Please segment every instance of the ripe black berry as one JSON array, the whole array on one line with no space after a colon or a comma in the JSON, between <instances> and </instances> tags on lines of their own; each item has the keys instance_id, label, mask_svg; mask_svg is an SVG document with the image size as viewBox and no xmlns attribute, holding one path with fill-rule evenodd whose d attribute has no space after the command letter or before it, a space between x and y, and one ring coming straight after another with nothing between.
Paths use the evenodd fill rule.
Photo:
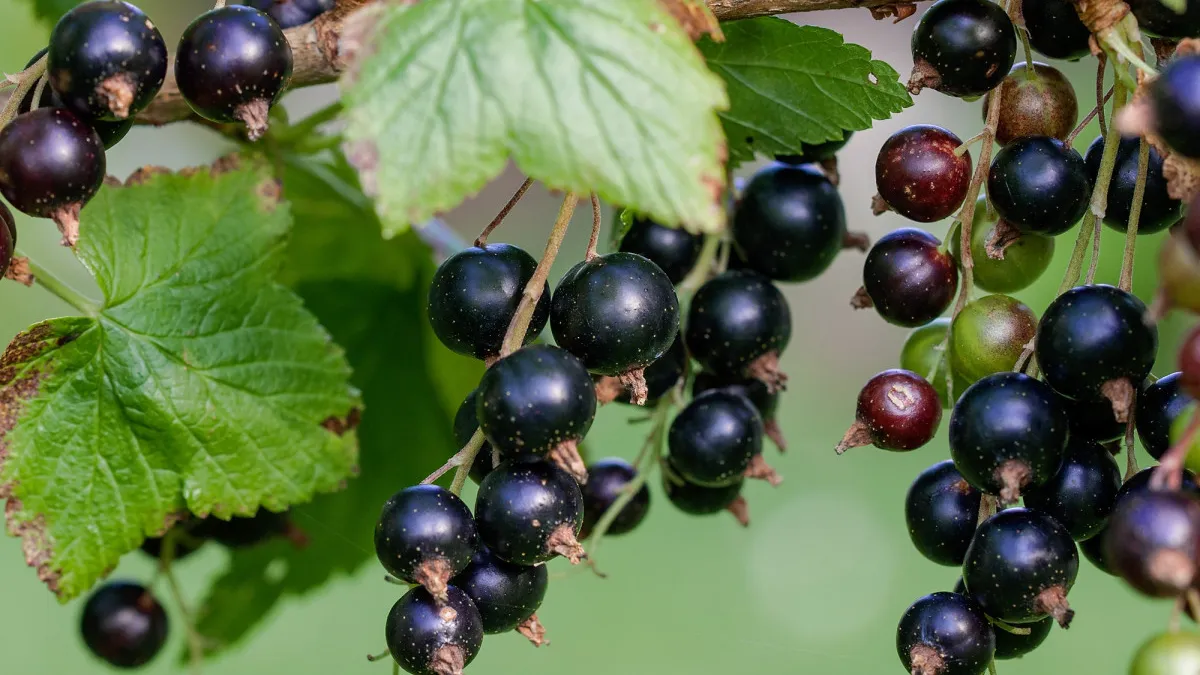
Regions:
<instances>
[{"instance_id":1,"label":"ripe black berry","mask_svg":"<svg viewBox=\"0 0 1200 675\"><path fill-rule=\"evenodd\" d=\"M670 428L668 436L669 458L673 469L686 481L706 487L720 487L739 482L745 477L769 479L773 483L779 482L774 473L761 457L763 431L760 415L747 398L731 392L719 389L707 392L695 398L677 415Z\"/></svg>"},{"instance_id":2,"label":"ripe black berry","mask_svg":"<svg viewBox=\"0 0 1200 675\"><path fill-rule=\"evenodd\" d=\"M47 70L50 84L66 106L84 118L114 121L125 120L149 105L159 91L167 72L168 51L160 32L143 12L132 4L118 0L100 0L82 4L70 10L58 21L50 37Z\"/></svg>"},{"instance_id":3,"label":"ripe black berry","mask_svg":"<svg viewBox=\"0 0 1200 675\"><path fill-rule=\"evenodd\" d=\"M906 610L899 623L897 634L897 651L906 671L918 675L983 675L994 657L995 636L984 612L974 601L958 593L938 592L919 599Z\"/></svg>"},{"instance_id":4,"label":"ripe black berry","mask_svg":"<svg viewBox=\"0 0 1200 675\"><path fill-rule=\"evenodd\" d=\"M925 375L933 373L931 382L944 409L950 409L969 385L955 374L951 374L952 383L950 391L947 390L947 373L950 368L949 359L944 357L945 349L944 341L952 319L947 317L937 319L912 331L906 339L900 355L900 365L902 369Z\"/></svg>"},{"instance_id":5,"label":"ripe black berry","mask_svg":"<svg viewBox=\"0 0 1200 675\"><path fill-rule=\"evenodd\" d=\"M644 377L646 384L646 399L643 405L652 406L676 387L686 373L688 357L681 332L666 353L644 370ZM624 403L632 403L632 391L617 378L609 376L602 376L597 385L597 394L599 398L607 385L616 389L616 401ZM608 402L603 397L601 403Z\"/></svg>"},{"instance_id":6,"label":"ripe black berry","mask_svg":"<svg viewBox=\"0 0 1200 675\"><path fill-rule=\"evenodd\" d=\"M960 567L975 532L982 495L965 480L948 459L925 469L908 488L905 504L905 518L912 542L920 553L937 564Z\"/></svg>"},{"instance_id":7,"label":"ripe black berry","mask_svg":"<svg viewBox=\"0 0 1200 675\"><path fill-rule=\"evenodd\" d=\"M259 509L253 517L234 517L228 520L210 517L198 522L192 531L194 537L213 540L226 547L235 549L255 546L273 538L282 536L291 539L298 544L304 544L304 535L295 528L286 513L277 513L264 509Z\"/></svg>"},{"instance_id":8,"label":"ripe black berry","mask_svg":"<svg viewBox=\"0 0 1200 675\"><path fill-rule=\"evenodd\" d=\"M1170 446L1169 434L1172 425L1178 417L1194 400L1181 389L1180 373L1176 372L1163 377L1146 387L1137 398L1135 421L1139 438L1143 446L1150 455L1159 460Z\"/></svg>"},{"instance_id":9,"label":"ripe black berry","mask_svg":"<svg viewBox=\"0 0 1200 675\"><path fill-rule=\"evenodd\" d=\"M952 412L949 433L951 455L957 468L972 485L988 494L998 494L1005 505L1015 502L1026 486L1043 484L1054 476L1060 468L1068 436L1067 414L1055 393L1044 383L1020 373L999 373L984 378L966 390Z\"/></svg>"},{"instance_id":10,"label":"ripe black berry","mask_svg":"<svg viewBox=\"0 0 1200 675\"><path fill-rule=\"evenodd\" d=\"M16 243L16 233L15 222L12 214L6 206L0 203L0 249L0 278L3 278L8 269L15 251Z\"/></svg>"},{"instance_id":11,"label":"ripe black berry","mask_svg":"<svg viewBox=\"0 0 1200 675\"><path fill-rule=\"evenodd\" d=\"M124 138L133 127L134 121L131 116L123 120L112 121L100 119L85 118L81 117L85 122L95 130L106 150L112 148ZM61 100L51 87L44 87L37 108L58 107L65 107ZM35 90L30 90L17 108L18 114L24 114L34 109L33 100ZM47 53L48 49L43 47L26 65L27 69L39 60Z\"/></svg>"},{"instance_id":12,"label":"ripe black berry","mask_svg":"<svg viewBox=\"0 0 1200 675\"><path fill-rule=\"evenodd\" d=\"M0 193L17 209L31 216L53 218L62 230L64 243L73 247L78 238L78 218L80 209L99 189L105 176L106 164L101 141L92 128L71 112L60 108L40 108L17 117L0 132Z\"/></svg>"},{"instance_id":13,"label":"ripe black berry","mask_svg":"<svg viewBox=\"0 0 1200 675\"><path fill-rule=\"evenodd\" d=\"M968 151L957 157L955 151L962 143L961 139L949 130L934 125L914 125L896 132L883 145L878 155L875 172L878 193L887 206L909 219L926 223L941 220L951 215L962 205L970 185L971 157Z\"/></svg>"},{"instance_id":14,"label":"ripe black berry","mask_svg":"<svg viewBox=\"0 0 1200 675\"><path fill-rule=\"evenodd\" d=\"M735 377L747 376L762 380L773 390L781 388L787 377L778 370L778 358L789 342L792 330L790 309L782 293L770 282L756 273L745 271L728 271L702 285L691 301L686 324L685 343L689 352L706 370L722 376Z\"/></svg>"},{"instance_id":15,"label":"ripe black berry","mask_svg":"<svg viewBox=\"0 0 1200 675\"><path fill-rule=\"evenodd\" d=\"M269 14L282 29L290 28L306 24L333 8L336 0L244 0L241 4L246 4Z\"/></svg>"},{"instance_id":16,"label":"ripe black berry","mask_svg":"<svg viewBox=\"0 0 1200 675\"><path fill-rule=\"evenodd\" d=\"M915 94L925 86L955 97L981 96L999 85L1011 68L1015 59L1017 43L1015 28L1003 8L985 0L938 0L925 12L913 33L911 43L914 66L908 89Z\"/></svg>"},{"instance_id":17,"label":"ripe black berry","mask_svg":"<svg viewBox=\"0 0 1200 675\"><path fill-rule=\"evenodd\" d=\"M1200 500L1190 493L1147 490L1121 499L1109 522L1104 541L1106 560L1115 572L1141 593L1153 597L1176 597L1188 589L1197 577L1197 557L1200 552Z\"/></svg>"},{"instance_id":18,"label":"ripe black berry","mask_svg":"<svg viewBox=\"0 0 1200 675\"><path fill-rule=\"evenodd\" d=\"M1157 328L1145 323L1146 306L1136 296L1111 286L1097 285L1076 287L1059 296L1046 310L1039 324L1036 348L1036 355L1047 383L1058 392L1071 398L1086 399L1106 398L1113 402L1113 410L1118 421L1125 421L1132 403L1133 387L1139 386L1149 374L1157 353Z\"/></svg>"},{"instance_id":19,"label":"ripe black berry","mask_svg":"<svg viewBox=\"0 0 1200 675\"><path fill-rule=\"evenodd\" d=\"M606 458L598 461L588 466L589 481L582 489L584 504L584 522L580 538L586 539L606 512L622 494L637 475L636 469L628 462L619 458ZM650 507L650 491L643 484L639 489L618 513L606 532L608 536L625 534L635 529L644 519Z\"/></svg>"},{"instance_id":20,"label":"ripe black berry","mask_svg":"<svg viewBox=\"0 0 1200 675\"><path fill-rule=\"evenodd\" d=\"M721 389L744 396L754 405L763 421L764 434L774 442L781 451L785 450L787 444L776 417L780 396L779 392L772 392L768 386L760 380L750 378L724 377L701 371L693 379L692 392L693 398L707 391Z\"/></svg>"},{"instance_id":21,"label":"ripe black berry","mask_svg":"<svg viewBox=\"0 0 1200 675\"><path fill-rule=\"evenodd\" d=\"M1055 238L1028 232L1020 233L1006 223L998 222L994 213L989 213L986 196L981 196L977 201L972 232L971 249L974 265L974 283L982 290L994 293L1012 293L1026 288L1042 276L1052 262L1055 246ZM950 241L952 254L955 259L961 259L961 237L956 236ZM1003 258L997 259L990 256L989 250L1002 249Z\"/></svg>"},{"instance_id":22,"label":"ripe black berry","mask_svg":"<svg viewBox=\"0 0 1200 675\"><path fill-rule=\"evenodd\" d=\"M1066 410L1069 417L1070 439L1089 440L1104 444L1110 443L1124 438L1126 431L1126 424L1115 420L1111 402L1104 398L1094 399L1070 399L1060 395L1059 400Z\"/></svg>"},{"instance_id":23,"label":"ripe black berry","mask_svg":"<svg viewBox=\"0 0 1200 675\"><path fill-rule=\"evenodd\" d=\"M279 27L269 15L251 7L231 5L201 14L185 29L176 52L175 75L181 93L191 108L202 117L217 122L241 122L246 125L248 138L255 140L267 131L269 109L279 98L291 77L293 61L290 45Z\"/></svg>"},{"instance_id":24,"label":"ripe black berry","mask_svg":"<svg viewBox=\"0 0 1200 675\"><path fill-rule=\"evenodd\" d=\"M622 239L619 251L640 255L657 265L667 276L674 285L684 280L695 264L700 253L702 241L701 237L692 234L681 228L666 227L648 219L635 218L629 230Z\"/></svg>"},{"instance_id":25,"label":"ripe black berry","mask_svg":"<svg viewBox=\"0 0 1200 675\"><path fill-rule=\"evenodd\" d=\"M739 523L744 527L749 525L749 515L747 503L741 495L743 480L724 487L708 487L696 485L678 477L676 471L676 476L664 475L663 486L668 500L679 510L690 515L704 516L726 511L732 513Z\"/></svg>"},{"instance_id":26,"label":"ripe black berry","mask_svg":"<svg viewBox=\"0 0 1200 675\"><path fill-rule=\"evenodd\" d=\"M1061 468L1051 479L1042 485L1029 487L1024 494L1024 506L1051 516L1068 531L1076 541L1085 540L1097 534L1105 525L1115 505L1117 493L1121 486L1121 473L1109 451L1095 443L1072 437L1067 446Z\"/></svg>"},{"instance_id":27,"label":"ripe black berry","mask_svg":"<svg viewBox=\"0 0 1200 675\"><path fill-rule=\"evenodd\" d=\"M1115 576L1116 572L1110 566L1107 559L1104 542L1106 537L1107 525L1095 535L1078 543L1078 547L1081 553L1098 569L1107 574Z\"/></svg>"},{"instance_id":28,"label":"ripe black berry","mask_svg":"<svg viewBox=\"0 0 1200 675\"><path fill-rule=\"evenodd\" d=\"M1086 165L1079 153L1056 138L1037 136L1019 139L1002 148L997 154L989 170L987 189L991 202L1002 219L1022 230L1052 236L1063 233L1072 227L1086 212L1092 187Z\"/></svg>"},{"instance_id":29,"label":"ripe black berry","mask_svg":"<svg viewBox=\"0 0 1200 675\"><path fill-rule=\"evenodd\" d=\"M1029 630L1027 634L1015 633L998 626L994 628L996 647L994 658L998 660L1009 660L1022 657L1032 652L1044 642L1054 626L1054 617L1047 617L1041 620L1016 626L1020 629Z\"/></svg>"},{"instance_id":30,"label":"ripe black berry","mask_svg":"<svg viewBox=\"0 0 1200 675\"><path fill-rule=\"evenodd\" d=\"M1137 20L1139 29L1151 35L1166 38L1191 38L1200 37L1200 3L1196 0L1185 0L1185 10L1181 13L1173 10L1159 0L1128 0L1128 4Z\"/></svg>"},{"instance_id":31,"label":"ripe black berry","mask_svg":"<svg viewBox=\"0 0 1200 675\"><path fill-rule=\"evenodd\" d=\"M499 353L509 324L520 303L525 286L533 276L538 261L522 249L504 243L489 243L482 247L471 247L452 255L439 266L430 284L428 310L431 325L439 340L454 352L481 359L495 358ZM537 338L549 319L550 305L549 285L547 283L532 315L525 339L526 345Z\"/></svg>"},{"instance_id":32,"label":"ripe black berry","mask_svg":"<svg viewBox=\"0 0 1200 675\"><path fill-rule=\"evenodd\" d=\"M583 498L578 485L571 476L553 464L537 458L520 458L505 462L490 473L480 485L475 508L476 521L481 540L497 557L514 564L533 565L561 555L576 565L586 555L576 539L583 522Z\"/></svg>"},{"instance_id":33,"label":"ripe black berry","mask_svg":"<svg viewBox=\"0 0 1200 675\"><path fill-rule=\"evenodd\" d=\"M942 405L933 386L914 372L897 369L890 369L877 374L866 383L858 396L855 421L836 448L838 455L851 448L870 444L885 450L906 451L917 449L929 442L937 432L942 416Z\"/></svg>"},{"instance_id":34,"label":"ripe black berry","mask_svg":"<svg viewBox=\"0 0 1200 675\"><path fill-rule=\"evenodd\" d=\"M1200 56L1188 55L1175 58L1164 67L1158 77L1149 83L1149 94L1157 132L1172 150L1192 159L1200 159Z\"/></svg>"},{"instance_id":35,"label":"ripe black berry","mask_svg":"<svg viewBox=\"0 0 1200 675\"><path fill-rule=\"evenodd\" d=\"M1182 203L1169 195L1167 181L1164 175L1164 160L1157 150L1151 147L1145 180L1145 189L1138 225L1138 234L1150 234L1162 231L1179 221L1183 214ZM1138 138L1122 138L1117 153L1116 163L1109 188L1104 223L1116 230L1123 232L1127 229L1132 209L1139 169L1139 156L1140 142ZM1104 137L1097 137L1088 148L1085 159L1090 180L1094 182L1098 176L1104 147Z\"/></svg>"},{"instance_id":36,"label":"ripe black berry","mask_svg":"<svg viewBox=\"0 0 1200 675\"><path fill-rule=\"evenodd\" d=\"M82 611L81 632L86 645L97 656L112 665L121 668L137 668L152 661L166 641L168 630L168 618L163 608L147 588L139 584L128 582L108 582L97 589L88 599Z\"/></svg>"},{"instance_id":37,"label":"ripe black berry","mask_svg":"<svg viewBox=\"0 0 1200 675\"><path fill-rule=\"evenodd\" d=\"M485 373L480 383L476 413L480 426L487 438L504 458L526 455L547 455L581 480L586 480L585 469L578 454L577 445L591 427L597 405L593 380L579 359L563 349L547 345L531 345L500 360Z\"/></svg>"},{"instance_id":38,"label":"ripe black berry","mask_svg":"<svg viewBox=\"0 0 1200 675\"><path fill-rule=\"evenodd\" d=\"M941 242L929 232L911 228L902 228L880 238L871 249L864 262L863 281L865 292L878 313L888 322L899 326L914 327L930 322L944 312L952 303L958 284L958 270L956 262L947 252L941 249Z\"/></svg>"},{"instance_id":39,"label":"ripe black berry","mask_svg":"<svg viewBox=\"0 0 1200 675\"><path fill-rule=\"evenodd\" d=\"M970 595L990 617L1009 623L1030 623L1051 615L1063 627L1068 626L1073 615L1066 598L1078 573L1078 554L1074 543L1066 529L1049 516L1025 508L1014 508L999 512L981 524L968 550L964 564L963 578Z\"/></svg>"},{"instance_id":40,"label":"ripe black berry","mask_svg":"<svg viewBox=\"0 0 1200 675\"><path fill-rule=\"evenodd\" d=\"M456 445L461 448L467 445L478 428L477 408L478 388L469 394L460 405L454 418L453 429ZM477 485L496 465L492 444L485 440L469 470L469 476Z\"/></svg>"},{"instance_id":41,"label":"ripe black berry","mask_svg":"<svg viewBox=\"0 0 1200 675\"><path fill-rule=\"evenodd\" d=\"M843 139L828 141L817 144L809 144L805 143L801 145L802 153L798 155L788 154L776 155L775 159L786 164L797 165L824 162L835 157L838 152L846 146L853 135L853 131L844 131Z\"/></svg>"},{"instance_id":42,"label":"ripe black berry","mask_svg":"<svg viewBox=\"0 0 1200 675\"><path fill-rule=\"evenodd\" d=\"M375 550L380 561L388 572L404 581L421 584L440 600L445 598L447 582L468 565L478 546L478 534L470 510L457 495L437 485L417 485L400 490L384 504L374 534Z\"/></svg>"},{"instance_id":43,"label":"ripe black berry","mask_svg":"<svg viewBox=\"0 0 1200 675\"><path fill-rule=\"evenodd\" d=\"M178 561L188 557L203 547L207 540L197 535L195 531L198 525L203 521L188 519L174 526L167 535L145 539L140 547L142 552L154 559L162 559L165 553L165 541L167 536L173 537L171 557L172 562Z\"/></svg>"},{"instance_id":44,"label":"ripe black berry","mask_svg":"<svg viewBox=\"0 0 1200 675\"><path fill-rule=\"evenodd\" d=\"M448 595L444 601L437 600L422 587L413 588L397 601L390 611L385 625L385 635L390 654L405 671L413 675L461 675L463 668L475 658L482 644L483 632L481 614L466 593L455 587L447 587Z\"/></svg>"},{"instance_id":45,"label":"ripe black berry","mask_svg":"<svg viewBox=\"0 0 1200 675\"><path fill-rule=\"evenodd\" d=\"M1081 22L1072 0L1022 0L1022 12L1032 47L1050 58L1072 60L1077 60L1090 54L1090 30Z\"/></svg>"},{"instance_id":46,"label":"ripe black berry","mask_svg":"<svg viewBox=\"0 0 1200 675\"><path fill-rule=\"evenodd\" d=\"M517 628L535 613L544 599L548 585L548 573L545 565L528 566L511 564L496 557L485 547L480 547L467 567L451 580L451 586L462 590L471 600L479 611L483 633L488 634L503 633Z\"/></svg>"},{"instance_id":47,"label":"ripe black berry","mask_svg":"<svg viewBox=\"0 0 1200 675\"><path fill-rule=\"evenodd\" d=\"M1036 61L1032 66L1024 61L1015 64L999 87L1000 103L1001 108L996 133L996 141L1001 145L1006 145L1017 139L1034 136L1045 136L1065 141L1074 128L1078 118L1078 104L1074 89L1067 78L1058 69ZM988 106L986 98L983 110L985 118Z\"/></svg>"},{"instance_id":48,"label":"ripe black berry","mask_svg":"<svg viewBox=\"0 0 1200 675\"><path fill-rule=\"evenodd\" d=\"M954 319L950 343L950 357L953 371L966 381L972 383L990 374L1012 370L1027 345L1036 336L1037 318L1029 307L1011 296L995 294L968 303Z\"/></svg>"},{"instance_id":49,"label":"ripe black berry","mask_svg":"<svg viewBox=\"0 0 1200 675\"><path fill-rule=\"evenodd\" d=\"M733 216L732 231L735 246L749 267L769 278L784 281L806 281L816 277L828 268L844 245L847 232L844 207L836 188L824 174L812 167L773 164L756 172L744 189Z\"/></svg>"}]
</instances>

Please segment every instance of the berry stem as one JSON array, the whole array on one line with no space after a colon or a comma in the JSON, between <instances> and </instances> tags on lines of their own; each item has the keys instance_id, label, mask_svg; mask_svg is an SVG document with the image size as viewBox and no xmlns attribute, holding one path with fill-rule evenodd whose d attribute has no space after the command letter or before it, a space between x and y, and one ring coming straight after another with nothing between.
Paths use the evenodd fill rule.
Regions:
<instances>
[{"instance_id":1,"label":"berry stem","mask_svg":"<svg viewBox=\"0 0 1200 675\"><path fill-rule=\"evenodd\" d=\"M677 288L677 293L681 301L691 296L708 280L716 262L722 239L720 235L709 234L705 236L701 251L693 268Z\"/></svg>"},{"instance_id":2,"label":"berry stem","mask_svg":"<svg viewBox=\"0 0 1200 675\"><path fill-rule=\"evenodd\" d=\"M1092 251L1085 280L1085 285L1093 285L1099 260L1102 229L1102 220L1093 218L1094 222L1091 238L1092 238Z\"/></svg>"},{"instance_id":3,"label":"berry stem","mask_svg":"<svg viewBox=\"0 0 1200 675\"><path fill-rule=\"evenodd\" d=\"M38 83L47 70L47 56L44 55L17 76L19 82L15 91L11 94L0 115L0 129L2 129L16 117L18 108L25 97Z\"/></svg>"},{"instance_id":4,"label":"berry stem","mask_svg":"<svg viewBox=\"0 0 1200 675\"><path fill-rule=\"evenodd\" d=\"M391 656L390 650L385 649L384 651L378 654L368 654L366 658L368 662L376 662L382 660Z\"/></svg>"},{"instance_id":5,"label":"berry stem","mask_svg":"<svg viewBox=\"0 0 1200 675\"><path fill-rule=\"evenodd\" d=\"M1105 74L1107 66L1107 57L1102 50L1097 57L1098 62L1095 89L1097 105L1096 110L1098 114L1098 120L1100 128L1100 135L1104 137L1108 136L1104 111L1104 105L1115 91L1115 83L1109 90L1109 94L1102 98L1101 93L1104 89ZM1073 146L1074 134L1071 139Z\"/></svg>"},{"instance_id":6,"label":"berry stem","mask_svg":"<svg viewBox=\"0 0 1200 675\"><path fill-rule=\"evenodd\" d=\"M554 261L560 249L569 224L578 203L578 196L569 192L564 199L548 240L543 256L530 280L525 287L521 301L507 330L499 357L503 358L512 353L522 345L530 324L533 312L540 298Z\"/></svg>"},{"instance_id":7,"label":"berry stem","mask_svg":"<svg viewBox=\"0 0 1200 675\"><path fill-rule=\"evenodd\" d=\"M590 196L593 217L592 222L592 227L588 246L586 250L585 260L590 261L599 256L597 251L602 223L601 205L597 194L593 192Z\"/></svg>"},{"instance_id":8,"label":"berry stem","mask_svg":"<svg viewBox=\"0 0 1200 675\"><path fill-rule=\"evenodd\" d=\"M491 222L487 225L476 239L474 243L475 247L482 247L486 245L487 239L490 235L503 221L511 211L523 197L534 182L532 178L526 178L513 195Z\"/></svg>"},{"instance_id":9,"label":"berry stem","mask_svg":"<svg viewBox=\"0 0 1200 675\"><path fill-rule=\"evenodd\" d=\"M1122 265L1118 284L1119 288L1128 292L1132 289L1136 242L1140 218L1146 187L1149 160L1150 144L1142 138L1139 143L1138 172L1127 230Z\"/></svg>"},{"instance_id":10,"label":"berry stem","mask_svg":"<svg viewBox=\"0 0 1200 675\"><path fill-rule=\"evenodd\" d=\"M48 82L48 77L44 74L38 78L37 83L33 91L31 110L39 108L42 97L46 86Z\"/></svg>"},{"instance_id":11,"label":"berry stem","mask_svg":"<svg viewBox=\"0 0 1200 675\"><path fill-rule=\"evenodd\" d=\"M1101 135L1107 135L1106 125L1102 113L1104 106L1113 96L1114 88L1110 86L1106 93L1102 93L1102 86L1103 70L1101 70L1100 79L1101 86L1097 93L1097 104L1080 122L1072 131L1064 142L1066 146L1071 147L1079 134L1099 115L1099 119L1101 127Z\"/></svg>"},{"instance_id":12,"label":"berry stem","mask_svg":"<svg viewBox=\"0 0 1200 675\"><path fill-rule=\"evenodd\" d=\"M1136 50L1131 45L1133 35L1137 34L1137 27L1136 20L1131 14L1127 14L1117 25L1097 36L1100 43L1106 48L1116 53L1118 64L1121 58L1133 65L1147 75L1152 77L1157 75L1158 71L1143 60L1141 52L1141 42L1137 41L1138 46ZM1117 78L1124 81L1132 89L1136 88L1136 82L1127 70L1118 66L1115 70Z\"/></svg>"},{"instance_id":13,"label":"berry stem","mask_svg":"<svg viewBox=\"0 0 1200 675\"><path fill-rule=\"evenodd\" d=\"M1200 430L1200 408L1193 413L1185 432L1176 443L1172 445L1160 459L1160 465L1155 469L1151 479L1151 485L1158 488L1179 489L1182 481L1182 474L1185 460L1194 441Z\"/></svg>"},{"instance_id":14,"label":"berry stem","mask_svg":"<svg viewBox=\"0 0 1200 675\"><path fill-rule=\"evenodd\" d=\"M315 135L319 127L337 119L343 111L343 106L340 99L314 112L295 124L278 130L272 129L272 134L283 144L301 144L308 140L310 136Z\"/></svg>"},{"instance_id":15,"label":"berry stem","mask_svg":"<svg viewBox=\"0 0 1200 675\"><path fill-rule=\"evenodd\" d=\"M34 280L37 284L62 300L85 316L93 317L99 314L99 309L95 303L35 262L30 258L28 262L29 271L33 274ZM26 255L18 251L16 255Z\"/></svg>"},{"instance_id":16,"label":"berry stem","mask_svg":"<svg viewBox=\"0 0 1200 675\"><path fill-rule=\"evenodd\" d=\"M1027 28L1014 22L1014 26L1022 44L1026 64L1030 66L1025 69L1026 78L1031 81L1035 81L1040 77L1033 65L1035 62L1033 56Z\"/></svg>"},{"instance_id":17,"label":"berry stem","mask_svg":"<svg viewBox=\"0 0 1200 675\"><path fill-rule=\"evenodd\" d=\"M1127 481L1133 477L1139 470L1134 443L1135 417L1132 410L1127 421L1124 442L1127 455L1127 466L1123 481Z\"/></svg>"},{"instance_id":18,"label":"berry stem","mask_svg":"<svg viewBox=\"0 0 1200 675\"><path fill-rule=\"evenodd\" d=\"M173 532L169 532L164 539L162 555L160 559L160 570L175 604L178 613L183 623L188 644L189 660L189 672L193 675L199 675L202 671L204 652L204 641L195 624L194 616L189 607L172 567L172 560L174 556L175 544Z\"/></svg>"},{"instance_id":19,"label":"berry stem","mask_svg":"<svg viewBox=\"0 0 1200 675\"><path fill-rule=\"evenodd\" d=\"M994 659L988 665L988 671L989 675L996 675L997 671Z\"/></svg>"}]
</instances>

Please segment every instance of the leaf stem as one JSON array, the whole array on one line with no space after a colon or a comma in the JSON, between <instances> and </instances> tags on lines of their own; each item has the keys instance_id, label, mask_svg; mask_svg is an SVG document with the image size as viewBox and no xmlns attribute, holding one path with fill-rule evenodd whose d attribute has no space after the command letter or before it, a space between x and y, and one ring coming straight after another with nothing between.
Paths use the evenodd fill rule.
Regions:
<instances>
[{"instance_id":1,"label":"leaf stem","mask_svg":"<svg viewBox=\"0 0 1200 675\"><path fill-rule=\"evenodd\" d=\"M722 236L714 234L706 234L702 246L701 251L693 268L677 288L677 295L682 298L691 296L708 280L721 245Z\"/></svg>"},{"instance_id":2,"label":"leaf stem","mask_svg":"<svg viewBox=\"0 0 1200 675\"><path fill-rule=\"evenodd\" d=\"M162 555L160 561L160 569L184 626L189 652L189 672L193 675L199 675L202 671L204 652L203 636L198 631L194 619L172 567L176 544L177 528L174 528L164 536Z\"/></svg>"},{"instance_id":3,"label":"leaf stem","mask_svg":"<svg viewBox=\"0 0 1200 675\"><path fill-rule=\"evenodd\" d=\"M1022 43L1026 65L1026 77L1030 80L1035 80L1040 77L1034 66L1034 60L1027 29L1019 25L1015 25L1017 33Z\"/></svg>"},{"instance_id":4,"label":"leaf stem","mask_svg":"<svg viewBox=\"0 0 1200 675\"><path fill-rule=\"evenodd\" d=\"M300 121L277 132L276 137L281 143L288 144L300 143L316 132L319 127L338 118L344 109L341 100L337 100L310 114Z\"/></svg>"},{"instance_id":5,"label":"leaf stem","mask_svg":"<svg viewBox=\"0 0 1200 675\"><path fill-rule=\"evenodd\" d=\"M597 250L602 223L601 205L597 194L593 192L590 196L593 217L592 228L589 242L585 256L585 260L590 261L598 256Z\"/></svg>"},{"instance_id":6,"label":"leaf stem","mask_svg":"<svg viewBox=\"0 0 1200 675\"><path fill-rule=\"evenodd\" d=\"M531 178L526 178L502 209L484 229L476 239L474 243L475 247L482 247L486 245L488 238L491 234L503 221L511 211L523 197L535 181Z\"/></svg>"},{"instance_id":7,"label":"leaf stem","mask_svg":"<svg viewBox=\"0 0 1200 675\"><path fill-rule=\"evenodd\" d=\"M521 301L508 328L502 346L500 357L508 356L522 345L530 324L533 312L540 298L578 202L578 196L569 192L564 199L548 240L544 253L533 275L525 287Z\"/></svg>"},{"instance_id":8,"label":"leaf stem","mask_svg":"<svg viewBox=\"0 0 1200 675\"><path fill-rule=\"evenodd\" d=\"M18 250L15 255L27 257L30 271L33 275L35 283L62 300L85 316L93 317L99 314L99 308L95 303L44 268L37 264L34 260Z\"/></svg>"},{"instance_id":9,"label":"leaf stem","mask_svg":"<svg viewBox=\"0 0 1200 675\"><path fill-rule=\"evenodd\" d=\"M1138 172L1130 215L1127 228L1125 245L1121 270L1118 284L1119 288L1128 292L1132 290L1135 250L1141 212L1146 189L1150 147L1149 143L1142 139L1139 144Z\"/></svg>"}]
</instances>

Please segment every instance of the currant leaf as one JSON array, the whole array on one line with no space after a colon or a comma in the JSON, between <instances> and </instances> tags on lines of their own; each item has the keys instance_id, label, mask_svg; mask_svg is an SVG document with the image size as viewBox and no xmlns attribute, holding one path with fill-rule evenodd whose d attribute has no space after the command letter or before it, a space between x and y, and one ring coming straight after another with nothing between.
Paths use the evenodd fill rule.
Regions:
<instances>
[{"instance_id":1,"label":"currant leaf","mask_svg":"<svg viewBox=\"0 0 1200 675\"><path fill-rule=\"evenodd\" d=\"M664 223L681 223L692 231L717 229L725 218L719 200L724 182L724 143L715 111L727 103L719 80L709 72L683 28L654 0L566 0L550 3L527 0L447 0L438 2L376 3L354 16L346 43L358 46L355 64L343 80L349 159L359 170L368 193L376 197L387 235L458 205L503 170L510 158L528 175L552 188L598 194L609 202L625 205Z\"/></svg>"},{"instance_id":2,"label":"currant leaf","mask_svg":"<svg viewBox=\"0 0 1200 675\"><path fill-rule=\"evenodd\" d=\"M278 186L262 166L225 161L212 169L179 174L143 172L124 187L104 187L84 211L77 257L95 276L105 301L93 316L51 319L17 336L0 359L0 497L7 499L8 531L22 537L27 560L62 601L84 592L147 536L161 535L180 512L224 518L254 514L260 506L278 511L339 487L355 465L358 445L352 424L360 404L344 354L292 291L274 282L291 220L286 205L278 202Z\"/></svg>"},{"instance_id":3,"label":"currant leaf","mask_svg":"<svg viewBox=\"0 0 1200 675\"><path fill-rule=\"evenodd\" d=\"M52 25L60 18L70 10L85 0L30 0L33 7L34 14L38 19L48 24Z\"/></svg>"}]
</instances>

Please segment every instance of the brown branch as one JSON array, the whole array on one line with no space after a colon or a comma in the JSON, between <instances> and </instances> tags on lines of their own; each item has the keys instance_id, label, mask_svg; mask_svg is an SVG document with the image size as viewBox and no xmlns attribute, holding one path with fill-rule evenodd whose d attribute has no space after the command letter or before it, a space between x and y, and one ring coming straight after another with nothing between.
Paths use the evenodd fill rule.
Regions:
<instances>
[{"instance_id":1,"label":"brown branch","mask_svg":"<svg viewBox=\"0 0 1200 675\"><path fill-rule=\"evenodd\" d=\"M868 8L899 4L896 0L709 0L708 4L719 21L726 21L787 13L854 8Z\"/></svg>"}]
</instances>

